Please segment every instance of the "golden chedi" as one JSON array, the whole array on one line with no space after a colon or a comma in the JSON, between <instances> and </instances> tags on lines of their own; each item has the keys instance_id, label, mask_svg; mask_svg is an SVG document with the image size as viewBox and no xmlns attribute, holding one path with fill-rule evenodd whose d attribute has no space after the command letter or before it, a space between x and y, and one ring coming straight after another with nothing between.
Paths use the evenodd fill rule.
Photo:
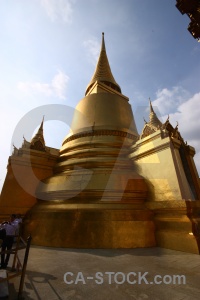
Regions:
<instances>
[{"instance_id":1,"label":"golden chedi","mask_svg":"<svg viewBox=\"0 0 200 300\"><path fill-rule=\"evenodd\" d=\"M194 253L200 253L200 182L194 161L195 149L185 142L177 126L173 127L168 118L163 124L158 118L150 101L150 108L149 121L145 122L142 132L138 134L129 100L121 91L120 87L113 77L107 57L103 34L101 49L95 72L86 89L85 96L79 103L74 111L70 133L65 137L60 151L46 146L43 134L43 120L37 132L29 143L26 139L20 149L14 148L13 154L9 157L7 174L0 198L0 219L4 219L13 212L25 215L23 231L25 237L32 233L34 244L46 246L80 248L128 248L157 246Z\"/></svg>"},{"instance_id":2,"label":"golden chedi","mask_svg":"<svg viewBox=\"0 0 200 300\"><path fill-rule=\"evenodd\" d=\"M39 245L62 247L105 248L121 247L126 248L155 246L154 227L151 211L143 206L147 196L147 189L144 179L137 172L137 166L129 159L130 147L138 139L138 135L129 99L121 93L121 88L116 82L112 74L107 57L104 40L104 35L102 35L102 44L99 58L94 75L86 89L85 97L79 103L76 108L69 135L64 139L59 155L58 161L54 168L54 174L39 185L36 193L38 202L28 213L25 220L25 234L31 233L33 237L33 242Z\"/></svg>"}]
</instances>

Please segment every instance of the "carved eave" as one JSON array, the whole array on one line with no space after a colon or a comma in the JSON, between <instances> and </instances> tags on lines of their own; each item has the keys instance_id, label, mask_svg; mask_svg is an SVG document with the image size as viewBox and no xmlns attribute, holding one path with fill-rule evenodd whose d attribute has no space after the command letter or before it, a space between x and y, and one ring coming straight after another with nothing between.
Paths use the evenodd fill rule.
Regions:
<instances>
[{"instance_id":1,"label":"carved eave","mask_svg":"<svg viewBox=\"0 0 200 300\"><path fill-rule=\"evenodd\" d=\"M13 149L12 156L14 156L18 155L18 150L19 152L18 147L17 149L13 143Z\"/></svg>"},{"instance_id":2,"label":"carved eave","mask_svg":"<svg viewBox=\"0 0 200 300\"><path fill-rule=\"evenodd\" d=\"M179 140L186 145L186 142L185 144L184 140L181 135L178 129L178 125L174 128L168 120L167 124L165 124L165 129L167 130L170 137L175 139Z\"/></svg>"},{"instance_id":3,"label":"carved eave","mask_svg":"<svg viewBox=\"0 0 200 300\"><path fill-rule=\"evenodd\" d=\"M27 141L23 135L23 142L21 148L25 148L28 149L30 148L30 142Z\"/></svg>"},{"instance_id":4,"label":"carved eave","mask_svg":"<svg viewBox=\"0 0 200 300\"><path fill-rule=\"evenodd\" d=\"M177 127L173 127L171 123L169 121L169 116L168 118L164 124L163 125L163 130L164 128L167 132L169 136L170 137L175 140L175 139L181 142L182 145L184 145L184 147L192 147L188 145L187 144L186 140L185 142L182 136L181 135L181 134L178 129L178 122L176 126Z\"/></svg>"}]
</instances>

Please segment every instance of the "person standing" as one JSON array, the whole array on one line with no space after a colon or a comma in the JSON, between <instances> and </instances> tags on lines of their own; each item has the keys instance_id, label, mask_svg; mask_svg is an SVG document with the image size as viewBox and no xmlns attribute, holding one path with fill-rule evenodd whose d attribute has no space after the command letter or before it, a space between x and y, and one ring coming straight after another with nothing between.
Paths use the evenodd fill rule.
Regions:
<instances>
[{"instance_id":1,"label":"person standing","mask_svg":"<svg viewBox=\"0 0 200 300\"><path fill-rule=\"evenodd\" d=\"M22 219L21 214L17 214L14 220L14 225L16 225L16 235L18 235L22 232L19 231L21 231Z\"/></svg>"},{"instance_id":2,"label":"person standing","mask_svg":"<svg viewBox=\"0 0 200 300\"><path fill-rule=\"evenodd\" d=\"M5 228L6 232L6 236L4 239L1 248L2 246L2 252L11 250L13 245L14 239L16 232L16 226L14 222L15 216L16 215L11 215L10 221L9 222L5 222L0 226L3 228ZM6 268L8 264L10 256L10 253L4 254L6 253L2 253L1 256L1 268Z\"/></svg>"}]
</instances>

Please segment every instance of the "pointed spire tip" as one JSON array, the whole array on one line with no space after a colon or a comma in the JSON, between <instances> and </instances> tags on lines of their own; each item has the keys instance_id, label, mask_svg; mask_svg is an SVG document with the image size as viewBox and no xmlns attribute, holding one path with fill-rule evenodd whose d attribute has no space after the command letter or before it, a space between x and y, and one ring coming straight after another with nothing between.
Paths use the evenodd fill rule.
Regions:
<instances>
[{"instance_id":1,"label":"pointed spire tip","mask_svg":"<svg viewBox=\"0 0 200 300\"><path fill-rule=\"evenodd\" d=\"M151 107L152 105L152 103L150 98L149 96L149 101Z\"/></svg>"},{"instance_id":2,"label":"pointed spire tip","mask_svg":"<svg viewBox=\"0 0 200 300\"><path fill-rule=\"evenodd\" d=\"M115 90L120 93L121 93L121 89L120 87L115 80L112 74L107 56L106 51L105 43L104 38L104 32L102 32L102 40L100 53L99 57L94 74L91 80L86 89L85 95L87 95L91 88L95 83L97 81L101 82Z\"/></svg>"}]
</instances>

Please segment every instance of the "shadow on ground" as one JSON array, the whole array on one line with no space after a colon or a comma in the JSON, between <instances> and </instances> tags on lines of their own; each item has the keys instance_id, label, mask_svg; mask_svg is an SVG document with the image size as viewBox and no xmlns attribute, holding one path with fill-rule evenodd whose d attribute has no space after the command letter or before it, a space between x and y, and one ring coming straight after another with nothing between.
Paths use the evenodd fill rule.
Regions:
<instances>
[{"instance_id":1,"label":"shadow on ground","mask_svg":"<svg viewBox=\"0 0 200 300\"><path fill-rule=\"evenodd\" d=\"M26 281L24 284L24 290L22 296L23 297L19 299L29 300L33 300L37 299L39 300L43 300L38 293L37 289L35 288L35 284L39 283L43 283L48 284L52 291L55 295L58 300L62 300L55 290L50 281L55 280L58 278L54 276L46 273L37 272L33 271L27 271L26 274ZM19 282L17 284L10 281L9 286L9 300L17 300L18 296Z\"/></svg>"},{"instance_id":2,"label":"shadow on ground","mask_svg":"<svg viewBox=\"0 0 200 300\"><path fill-rule=\"evenodd\" d=\"M68 252L69 253L73 252L74 253L78 253L83 254L81 253L90 254L95 256L110 257L115 257L123 255L144 256L146 257L151 256L174 255L174 251L173 250L157 247L144 248L124 249L84 249L58 248L44 247L32 245L31 248L40 249L40 248L55 251L55 250L60 251ZM179 255L188 255L188 252L177 251L175 252Z\"/></svg>"}]
</instances>

